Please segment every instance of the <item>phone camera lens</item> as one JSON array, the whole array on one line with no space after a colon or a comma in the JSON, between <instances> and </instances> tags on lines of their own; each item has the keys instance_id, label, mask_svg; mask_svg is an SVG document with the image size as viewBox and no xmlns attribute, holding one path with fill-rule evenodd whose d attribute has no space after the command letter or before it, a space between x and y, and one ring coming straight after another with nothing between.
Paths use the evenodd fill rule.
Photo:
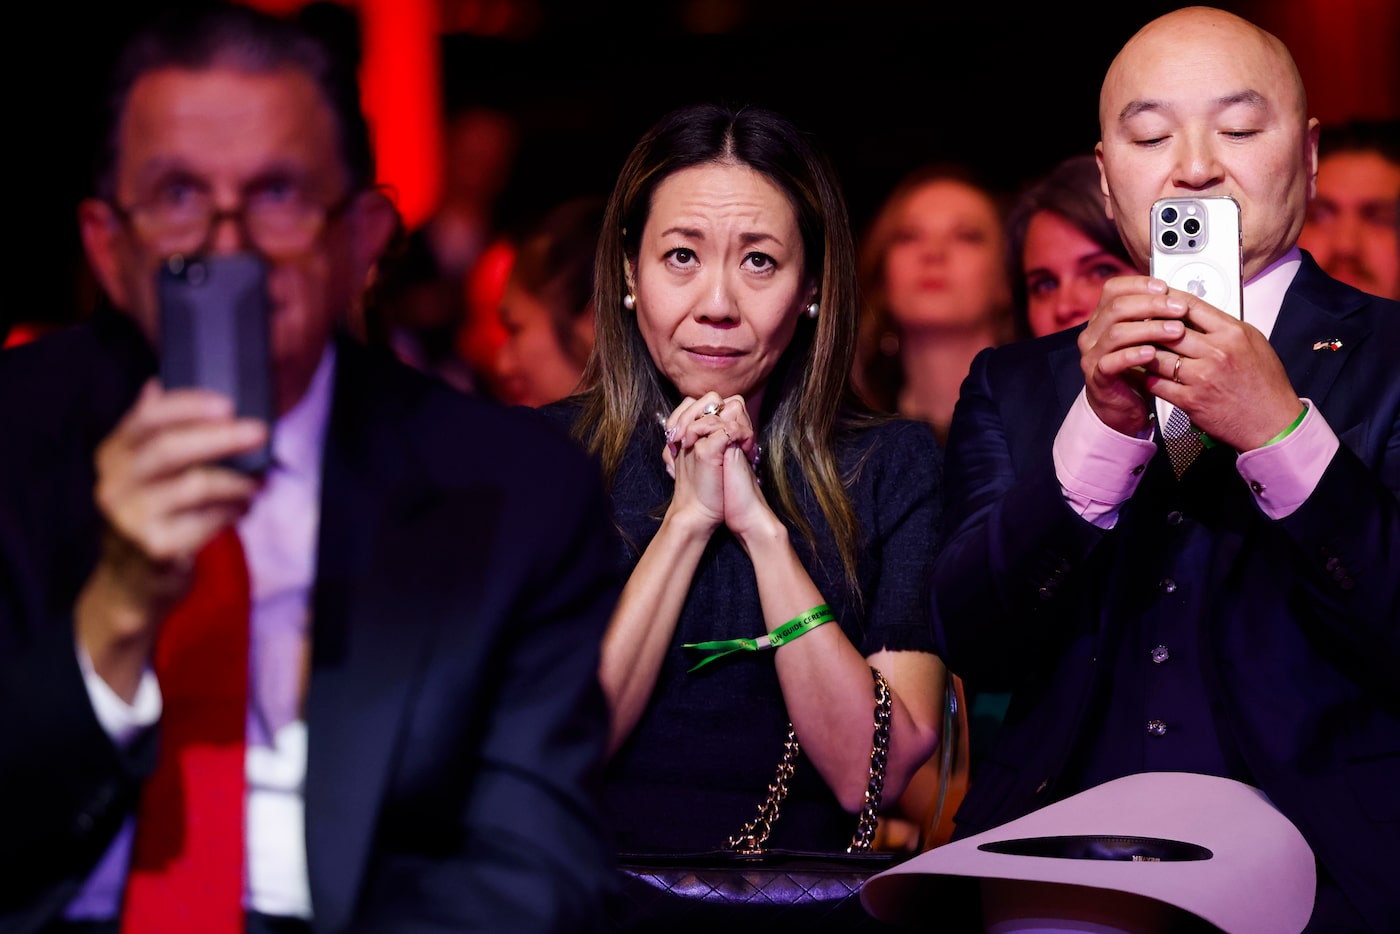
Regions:
<instances>
[{"instance_id":1,"label":"phone camera lens","mask_svg":"<svg viewBox=\"0 0 1400 934\"><path fill-rule=\"evenodd\" d=\"M1182 223L1182 228L1187 235L1194 235L1199 233L1201 225L1199 220L1195 218L1188 218Z\"/></svg>"},{"instance_id":2,"label":"phone camera lens","mask_svg":"<svg viewBox=\"0 0 1400 934\"><path fill-rule=\"evenodd\" d=\"M1175 247L1178 242L1178 236L1176 232L1171 230L1167 230L1162 232L1160 239L1163 246L1170 248Z\"/></svg>"},{"instance_id":3,"label":"phone camera lens","mask_svg":"<svg viewBox=\"0 0 1400 934\"><path fill-rule=\"evenodd\" d=\"M1168 225L1173 224L1178 220L1178 212L1174 207L1168 206L1162 209L1160 216L1163 223Z\"/></svg>"}]
</instances>

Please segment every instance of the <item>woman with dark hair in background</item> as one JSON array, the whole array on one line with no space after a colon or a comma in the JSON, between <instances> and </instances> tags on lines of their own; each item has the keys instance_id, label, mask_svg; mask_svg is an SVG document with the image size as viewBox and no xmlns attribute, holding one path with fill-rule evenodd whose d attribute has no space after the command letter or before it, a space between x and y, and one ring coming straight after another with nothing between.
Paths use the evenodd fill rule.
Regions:
<instances>
[{"instance_id":1,"label":"woman with dark hair in background","mask_svg":"<svg viewBox=\"0 0 1400 934\"><path fill-rule=\"evenodd\" d=\"M1088 319L1097 304L1105 280L1136 271L1113 221L1107 216L1097 163L1092 153L1068 157L1018 196L1007 218L1008 262L1018 337L1041 336L1076 325Z\"/></svg>"},{"instance_id":2,"label":"woman with dark hair in background","mask_svg":"<svg viewBox=\"0 0 1400 934\"><path fill-rule=\"evenodd\" d=\"M495 371L503 402L539 406L569 396L577 387L594 342L593 297L595 255L606 202L604 197L583 196L564 201L551 210L522 238L500 299L499 316L506 338L497 352Z\"/></svg>"}]
</instances>

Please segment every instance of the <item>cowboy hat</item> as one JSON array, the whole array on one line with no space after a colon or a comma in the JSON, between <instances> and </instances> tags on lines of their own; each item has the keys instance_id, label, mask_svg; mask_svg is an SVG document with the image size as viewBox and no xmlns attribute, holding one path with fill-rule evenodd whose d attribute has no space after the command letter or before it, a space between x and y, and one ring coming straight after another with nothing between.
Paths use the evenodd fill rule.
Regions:
<instances>
[{"instance_id":1,"label":"cowboy hat","mask_svg":"<svg viewBox=\"0 0 1400 934\"><path fill-rule=\"evenodd\" d=\"M1150 772L1106 782L993 829L930 850L869 878L860 895L867 912L882 920L937 919L947 904L948 886L957 878L982 880L986 922L998 915L997 931L1027 930L1049 917L1065 918L1064 912L1100 922L1100 926L1073 930L1123 930L1103 923L1103 915L1188 913L1230 934L1301 932L1312 912L1316 886L1315 856L1299 831L1257 788L1224 778L1188 772Z\"/></svg>"}]
</instances>

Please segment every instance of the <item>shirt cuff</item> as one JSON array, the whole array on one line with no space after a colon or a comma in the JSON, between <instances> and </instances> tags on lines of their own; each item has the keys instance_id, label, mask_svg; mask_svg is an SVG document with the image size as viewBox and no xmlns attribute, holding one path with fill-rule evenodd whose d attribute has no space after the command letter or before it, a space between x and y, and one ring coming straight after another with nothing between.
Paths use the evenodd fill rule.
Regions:
<instances>
[{"instance_id":1,"label":"shirt cuff","mask_svg":"<svg viewBox=\"0 0 1400 934\"><path fill-rule=\"evenodd\" d=\"M1081 390L1055 437L1052 455L1056 473L1066 502L1076 513L1099 528L1108 529L1116 524L1119 509L1135 491L1146 465L1156 453L1157 446L1153 440L1127 436L1109 427L1100 420L1088 403L1086 393Z\"/></svg>"},{"instance_id":2,"label":"shirt cuff","mask_svg":"<svg viewBox=\"0 0 1400 934\"><path fill-rule=\"evenodd\" d=\"M111 739L120 747L125 748L139 735L158 721L163 710L163 703L154 671L149 666L144 670L133 700L129 705L96 673L88 654L81 645L76 645L76 651L88 694L99 723Z\"/></svg>"},{"instance_id":3,"label":"shirt cuff","mask_svg":"<svg viewBox=\"0 0 1400 934\"><path fill-rule=\"evenodd\" d=\"M1309 399L1302 399L1307 409L1302 421L1294 430L1281 440L1239 455L1235 466L1248 485L1261 510L1272 519L1281 519L1293 513L1313 492L1340 445L1336 435Z\"/></svg>"}]
</instances>

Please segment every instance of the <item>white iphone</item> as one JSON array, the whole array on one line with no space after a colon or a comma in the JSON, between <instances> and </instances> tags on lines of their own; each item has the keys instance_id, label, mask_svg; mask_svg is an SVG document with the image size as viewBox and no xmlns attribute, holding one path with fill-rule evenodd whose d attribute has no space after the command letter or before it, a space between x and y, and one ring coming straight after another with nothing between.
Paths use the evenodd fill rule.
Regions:
<instances>
[{"instance_id":1,"label":"white iphone","mask_svg":"<svg viewBox=\"0 0 1400 934\"><path fill-rule=\"evenodd\" d=\"M1231 196L1162 198L1153 204L1151 218L1152 251L1151 258L1151 276L1165 281L1173 288L1190 292L1226 313L1242 319L1242 272L1240 206Z\"/></svg>"}]
</instances>

